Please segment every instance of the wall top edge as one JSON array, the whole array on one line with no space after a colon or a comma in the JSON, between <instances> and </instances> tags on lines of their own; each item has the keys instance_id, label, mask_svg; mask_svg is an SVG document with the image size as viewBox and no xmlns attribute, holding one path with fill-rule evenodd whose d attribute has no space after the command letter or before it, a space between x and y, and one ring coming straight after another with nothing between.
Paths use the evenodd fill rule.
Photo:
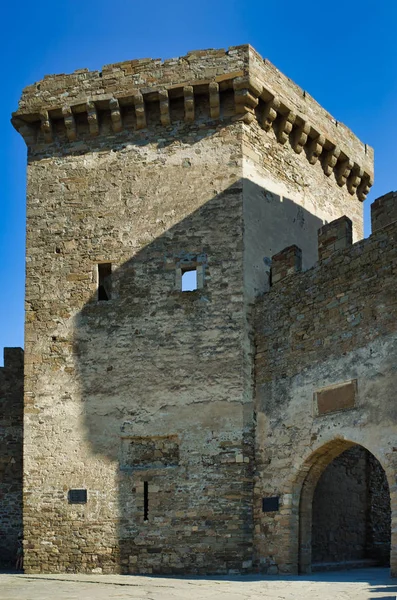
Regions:
<instances>
[{"instance_id":1,"label":"wall top edge","mask_svg":"<svg viewBox=\"0 0 397 600\"><path fill-rule=\"evenodd\" d=\"M86 109L87 103L96 110L104 106L114 98L116 102L130 101L135 104L159 99L162 89L172 96L180 87L186 96L190 93L185 91L190 87L193 95L205 93L213 83L217 85L219 90L234 89L239 114L247 110L252 112L259 98L269 104L270 118L273 111L288 120L290 114L295 128L302 128L304 138L306 126L310 140L318 137L321 146L325 137L327 150L337 149L339 161L348 158L351 162L350 168L361 169L373 181L373 149L358 139L349 128L335 119L304 90L283 74L269 61L263 58L249 44L221 49L193 50L181 57L163 60L146 58L105 65L101 71L77 70L70 74L47 75L40 81L24 89L17 110L13 115L14 125L23 122L30 123L37 120L47 121L47 113L56 115L61 110L70 112L64 115L69 119L76 113Z\"/></svg>"}]
</instances>

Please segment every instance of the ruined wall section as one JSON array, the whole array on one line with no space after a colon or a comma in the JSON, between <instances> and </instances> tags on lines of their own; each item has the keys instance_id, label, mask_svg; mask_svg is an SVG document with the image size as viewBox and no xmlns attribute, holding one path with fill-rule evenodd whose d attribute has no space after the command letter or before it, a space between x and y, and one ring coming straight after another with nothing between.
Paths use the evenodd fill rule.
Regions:
<instances>
[{"instance_id":1,"label":"ruined wall section","mask_svg":"<svg viewBox=\"0 0 397 600\"><path fill-rule=\"evenodd\" d=\"M19 348L4 348L4 367L0 367L0 564L14 566L18 544L18 537L22 532L22 485L23 449L23 350Z\"/></svg>"},{"instance_id":2,"label":"ruined wall section","mask_svg":"<svg viewBox=\"0 0 397 600\"><path fill-rule=\"evenodd\" d=\"M322 228L319 237L320 263L301 274L295 251L280 253L280 261L274 261L275 283L268 293L258 302L257 311L256 395L257 433L256 445L257 479L255 510L257 562L265 570L297 571L300 533L297 524L300 502L300 483L307 472L311 456L336 440L346 440L364 446L378 459L385 470L390 486L393 524L397 517L395 477L396 468L395 435L396 422L395 397L396 310L397 228L391 217L388 225L375 231L370 238L351 245L351 222L342 218ZM268 496L280 497L280 510L273 513L262 511L261 499ZM397 571L396 554L392 549L391 560L392 573ZM396 210L395 193L389 200L394 206L393 215ZM285 260L285 270L279 266Z\"/></svg>"}]
</instances>

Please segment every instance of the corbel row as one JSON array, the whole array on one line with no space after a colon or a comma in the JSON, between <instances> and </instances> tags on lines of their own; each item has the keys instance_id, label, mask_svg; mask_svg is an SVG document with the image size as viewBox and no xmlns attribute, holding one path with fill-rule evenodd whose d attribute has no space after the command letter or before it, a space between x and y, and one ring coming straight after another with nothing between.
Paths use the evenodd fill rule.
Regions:
<instances>
[{"instance_id":1,"label":"corbel row","mask_svg":"<svg viewBox=\"0 0 397 600\"><path fill-rule=\"evenodd\" d=\"M339 187L346 185L350 194L357 194L360 200L364 200L373 182L372 177L357 164L343 154L340 148L328 142L323 134L317 132L313 138L313 130L310 124L282 105L280 99L270 94L261 84L258 80L251 76L236 78L233 82L236 115L249 124L256 115L262 128L267 132L274 127L276 137L279 143L283 145L289 140L294 151L299 154L305 150L309 163L313 165L320 159L325 174L328 178L333 172ZM264 102L264 108L257 117L255 110L261 98Z\"/></svg>"},{"instance_id":2,"label":"corbel row","mask_svg":"<svg viewBox=\"0 0 397 600\"><path fill-rule=\"evenodd\" d=\"M255 118L267 133L273 127L277 141L283 145L289 141L294 151L299 154L305 151L309 164L315 165L320 159L326 177L334 173L338 185L342 186L346 185L348 190L353 196L356 192L361 201L365 198L372 184L372 178L361 167L344 155L340 149L327 140L323 134L316 132L306 121L283 104L280 99L271 94L258 79L250 75L235 77L221 88L217 81L207 82L210 114L211 119L220 119L220 94L221 90L233 87L236 118L250 124ZM179 95L183 97L185 122L192 123L195 119L195 94L193 85L180 85ZM144 129L147 125L144 95L139 91L134 91L128 98L128 103L132 103L135 111L137 130ZM150 94L156 93L159 104L161 124L166 127L171 125L169 89L160 89ZM62 115L68 140L73 143L77 138L76 117L71 106L62 106ZM90 136L98 136L100 131L98 110L95 101L88 99L85 106ZM118 133L123 130L123 118L119 99L111 98L108 101L113 132ZM45 143L52 143L54 138L52 123L48 111L42 111L40 115L40 126ZM26 140L33 140L29 125L16 115L13 121ZM257 111L260 100L262 106Z\"/></svg>"}]
</instances>

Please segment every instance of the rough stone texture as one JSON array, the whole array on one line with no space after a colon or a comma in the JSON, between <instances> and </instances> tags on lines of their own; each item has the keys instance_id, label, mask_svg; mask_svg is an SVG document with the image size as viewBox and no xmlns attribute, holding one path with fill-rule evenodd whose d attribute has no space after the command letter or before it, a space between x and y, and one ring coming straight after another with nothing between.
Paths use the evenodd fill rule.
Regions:
<instances>
[{"instance_id":1,"label":"rough stone texture","mask_svg":"<svg viewBox=\"0 0 397 600\"><path fill-rule=\"evenodd\" d=\"M315 491L313 501L312 546L312 559L314 563L331 563L359 561L363 559L372 559L381 564L388 564L390 547L387 543L390 538L390 505L388 484L383 469L373 456L363 448L356 446L344 452L330 463L321 476Z\"/></svg>"},{"instance_id":2,"label":"rough stone texture","mask_svg":"<svg viewBox=\"0 0 397 600\"><path fill-rule=\"evenodd\" d=\"M19 348L4 348L4 367L0 367L0 564L15 563L18 544L18 536L22 531L22 461L23 439L23 350Z\"/></svg>"},{"instance_id":3,"label":"rough stone texture","mask_svg":"<svg viewBox=\"0 0 397 600\"><path fill-rule=\"evenodd\" d=\"M362 237L362 203L372 181L372 151L249 46L222 51L199 51L173 61L133 61L104 68L101 74L81 70L71 75L52 76L26 89L12 121L28 144L28 172L24 485L25 568L29 573L74 571L102 573L232 573L260 569L271 573L311 568L311 507L315 484L328 463L354 443L368 445L392 479L391 438L396 418L388 402L375 412L364 388L373 385L378 396L388 394L385 384L393 350L394 306L391 301L395 232L390 226L367 241L334 253L314 267L318 257L317 229L345 215L352 223L354 241ZM360 394L358 406L342 414L314 417L313 394L318 389L357 378ZM182 271L195 268L198 275L197 291L181 292ZM279 263L281 276L271 283L271 256L295 246ZM280 496L280 510L262 514L262 497ZM87 489L87 504L68 504L69 489ZM100 282L100 263L111 263L111 276ZM346 353L365 353L366 370L356 356L351 367ZM106 289L109 300L98 301L98 283ZM299 523L310 538L299 540ZM305 273L298 274L300 249ZM370 440L358 433L370 431ZM368 367L374 375L368 384Z\"/></svg>"},{"instance_id":4,"label":"rough stone texture","mask_svg":"<svg viewBox=\"0 0 397 600\"><path fill-rule=\"evenodd\" d=\"M377 201L371 204L371 217L372 231L374 232L396 221L397 221L397 192L391 192L377 199Z\"/></svg>"},{"instance_id":5,"label":"rough stone texture","mask_svg":"<svg viewBox=\"0 0 397 600\"><path fill-rule=\"evenodd\" d=\"M338 251L303 273L295 273L276 284L257 302L256 404L257 417L256 456L258 473L255 494L256 549L258 561L270 565L275 564L280 571L310 570L312 503L315 487L325 467L343 451L355 444L363 446L377 458L386 474L390 489L392 526L391 541L391 566L393 574L397 573L396 538L397 500L395 477L396 471L396 431L395 386L396 316L397 223L392 223L372 234L370 238ZM316 391L349 382L357 380L358 391L354 407L318 415L315 405ZM264 494L281 496L280 514L261 514L260 499ZM389 514L388 504L380 494L383 518L378 540L384 548L390 543L384 523Z\"/></svg>"}]
</instances>

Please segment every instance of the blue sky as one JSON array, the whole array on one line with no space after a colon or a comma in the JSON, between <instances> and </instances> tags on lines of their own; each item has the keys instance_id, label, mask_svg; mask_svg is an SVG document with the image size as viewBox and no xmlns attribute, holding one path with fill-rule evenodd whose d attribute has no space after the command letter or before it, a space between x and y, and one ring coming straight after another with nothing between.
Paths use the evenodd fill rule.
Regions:
<instances>
[{"instance_id":1,"label":"blue sky","mask_svg":"<svg viewBox=\"0 0 397 600\"><path fill-rule=\"evenodd\" d=\"M397 188L397 45L395 41L397 22L397 0L352 0L342 3L284 0L266 1L201 0L197 2L153 0L149 2L89 0L21 1L15 5L7 1L2 6L1 45L3 91L0 97L0 178L2 189L0 197L0 256L2 292L0 296L0 365L2 346L23 346L24 243L25 233L25 175L26 153L24 143L9 123L10 113L16 109L22 88L50 73L70 72L78 68L100 69L104 64L142 57L167 58L186 54L188 50L251 43L262 56L267 57L288 76L305 89L337 119L349 126L362 140L375 148L375 184L366 202L366 235L369 234L369 205L376 197Z\"/></svg>"}]
</instances>

